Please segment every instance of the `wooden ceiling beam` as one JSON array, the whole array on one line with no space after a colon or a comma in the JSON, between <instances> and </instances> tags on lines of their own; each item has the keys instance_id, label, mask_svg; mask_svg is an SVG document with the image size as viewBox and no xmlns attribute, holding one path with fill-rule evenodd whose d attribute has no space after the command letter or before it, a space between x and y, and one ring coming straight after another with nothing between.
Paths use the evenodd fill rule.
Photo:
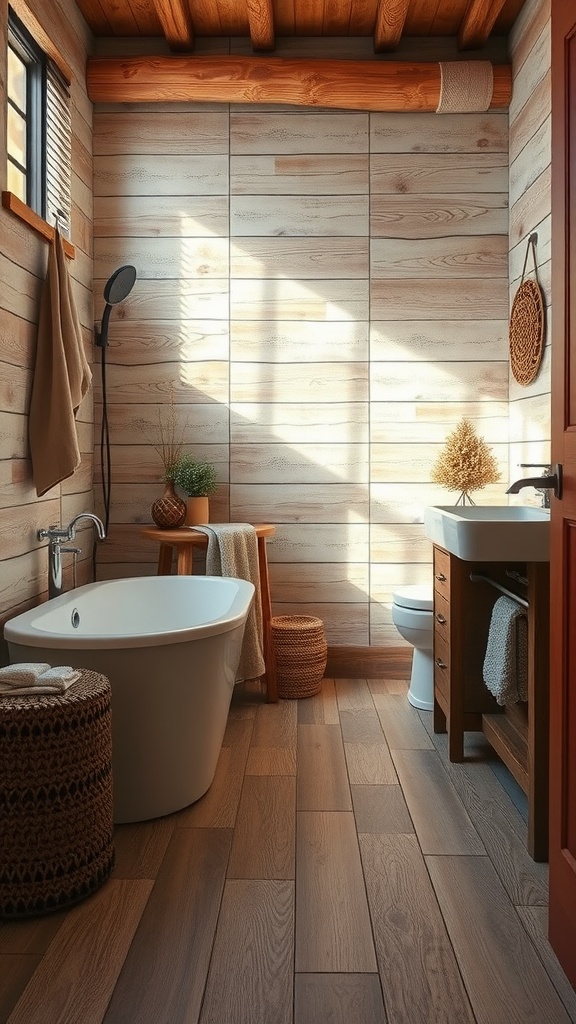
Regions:
<instances>
[{"instance_id":1,"label":"wooden ceiling beam","mask_svg":"<svg viewBox=\"0 0 576 1024\"><path fill-rule=\"evenodd\" d=\"M195 57L158 55L141 57L89 57L87 68L88 97L94 102L163 102L275 103L315 107L386 111L436 111L439 102L441 81L440 64L431 63L306 59L286 59L277 57L209 56ZM511 95L511 68L507 65L493 66L493 90L490 108L507 108Z\"/></svg>"},{"instance_id":2,"label":"wooden ceiling beam","mask_svg":"<svg viewBox=\"0 0 576 1024\"><path fill-rule=\"evenodd\" d=\"M272 0L247 0L247 4L250 33L253 50L257 52L264 52L273 50L275 45L274 18Z\"/></svg>"},{"instance_id":3,"label":"wooden ceiling beam","mask_svg":"<svg viewBox=\"0 0 576 1024\"><path fill-rule=\"evenodd\" d=\"M403 31L410 0L379 0L374 31L374 49L376 53L396 50L399 44Z\"/></svg>"},{"instance_id":4,"label":"wooden ceiling beam","mask_svg":"<svg viewBox=\"0 0 576 1024\"><path fill-rule=\"evenodd\" d=\"M166 39L171 49L175 51L191 51L193 47L193 32L189 5L187 0L153 0L154 7Z\"/></svg>"},{"instance_id":5,"label":"wooden ceiling beam","mask_svg":"<svg viewBox=\"0 0 576 1024\"><path fill-rule=\"evenodd\" d=\"M482 47L486 42L499 15L507 0L470 0L468 7L459 28L458 39L458 45L460 49L472 49Z\"/></svg>"}]
</instances>

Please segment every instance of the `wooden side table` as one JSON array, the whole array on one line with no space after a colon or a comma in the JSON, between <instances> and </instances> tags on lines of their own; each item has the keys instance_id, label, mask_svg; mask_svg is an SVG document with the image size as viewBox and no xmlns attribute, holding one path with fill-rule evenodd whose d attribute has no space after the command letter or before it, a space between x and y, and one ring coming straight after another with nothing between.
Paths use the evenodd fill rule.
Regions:
<instances>
[{"instance_id":1,"label":"wooden side table","mask_svg":"<svg viewBox=\"0 0 576 1024\"><path fill-rule=\"evenodd\" d=\"M194 547L207 549L208 541L207 535L192 528L164 529L153 527L144 527L141 532L143 537L159 543L159 550L157 575L171 575L173 550L176 550L177 575L193 574L193 551ZM264 659L266 671L264 677L268 701L278 702L275 664L271 633L271 600L266 545L266 539L275 536L276 526L269 524L254 524L257 538L263 633Z\"/></svg>"}]
</instances>

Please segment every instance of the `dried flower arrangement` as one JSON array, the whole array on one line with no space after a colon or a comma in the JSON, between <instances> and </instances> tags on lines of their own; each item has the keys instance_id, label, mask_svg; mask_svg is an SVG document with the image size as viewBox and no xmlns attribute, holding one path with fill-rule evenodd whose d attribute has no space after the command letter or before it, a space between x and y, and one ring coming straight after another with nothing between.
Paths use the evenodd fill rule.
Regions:
<instances>
[{"instance_id":1,"label":"dried flower arrangement","mask_svg":"<svg viewBox=\"0 0 576 1024\"><path fill-rule=\"evenodd\" d=\"M469 419L463 418L446 440L445 447L439 455L432 470L432 480L460 493L455 504L475 504L470 497L469 491L483 488L487 484L496 483L501 477L496 461L489 446L476 432L473 425Z\"/></svg>"},{"instance_id":2,"label":"dried flower arrangement","mask_svg":"<svg viewBox=\"0 0 576 1024\"><path fill-rule=\"evenodd\" d=\"M187 422L180 428L178 427L175 408L173 388L170 388L170 406L159 406L157 411L158 425L158 440L154 441L147 433L144 422L140 420L139 425L142 432L159 456L164 470L163 480L168 481L173 481L175 468L180 459L184 443L184 435Z\"/></svg>"}]
</instances>

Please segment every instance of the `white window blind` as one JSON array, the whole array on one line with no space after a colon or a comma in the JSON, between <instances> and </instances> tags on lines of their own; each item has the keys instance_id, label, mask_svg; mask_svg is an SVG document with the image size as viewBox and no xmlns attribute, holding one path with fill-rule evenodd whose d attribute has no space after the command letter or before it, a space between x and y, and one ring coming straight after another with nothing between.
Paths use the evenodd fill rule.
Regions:
<instances>
[{"instance_id":1,"label":"white window blind","mask_svg":"<svg viewBox=\"0 0 576 1024\"><path fill-rule=\"evenodd\" d=\"M69 234L71 211L71 189L72 139L69 86L54 63L48 59L46 72L46 220L53 225L59 218L59 228L63 234Z\"/></svg>"}]
</instances>

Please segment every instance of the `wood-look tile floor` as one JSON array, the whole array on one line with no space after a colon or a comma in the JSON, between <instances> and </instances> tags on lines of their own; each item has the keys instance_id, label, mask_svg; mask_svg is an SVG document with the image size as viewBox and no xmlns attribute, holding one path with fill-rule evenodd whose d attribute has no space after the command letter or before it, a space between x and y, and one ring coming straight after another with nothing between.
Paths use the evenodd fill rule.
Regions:
<instances>
[{"instance_id":1,"label":"wood-look tile floor","mask_svg":"<svg viewBox=\"0 0 576 1024\"><path fill-rule=\"evenodd\" d=\"M326 679L318 697L268 706L254 687L237 688L214 784L204 798L180 813L148 823L117 827L115 874L98 893L71 911L31 922L0 923L0 1019L15 1024L407 1024L568 1024L576 1021L576 999L546 940L547 866L532 862L525 849L526 825L481 736L468 735L466 764L448 763L445 737L432 735L430 716L408 705L404 679Z\"/></svg>"}]
</instances>

